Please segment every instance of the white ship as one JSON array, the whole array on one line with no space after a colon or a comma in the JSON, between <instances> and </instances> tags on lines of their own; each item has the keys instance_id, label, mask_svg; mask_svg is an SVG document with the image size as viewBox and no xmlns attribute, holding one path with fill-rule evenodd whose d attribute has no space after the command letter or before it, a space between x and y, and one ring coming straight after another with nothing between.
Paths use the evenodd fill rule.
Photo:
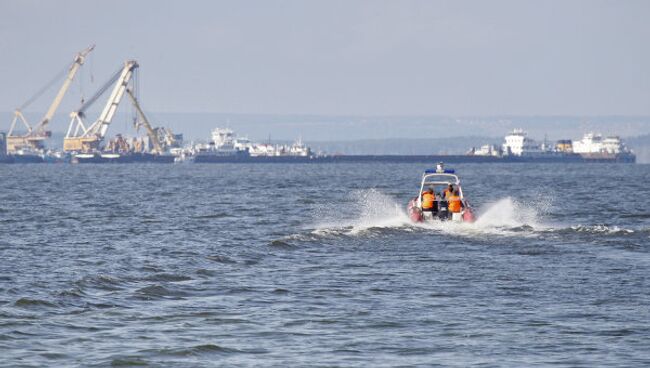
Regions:
<instances>
[{"instance_id":1,"label":"white ship","mask_svg":"<svg viewBox=\"0 0 650 368\"><path fill-rule=\"evenodd\" d=\"M634 156L633 152L628 148L626 147L618 136L612 136L603 138L602 134L586 133L581 140L572 142L573 152L580 154L584 157L596 159L609 159L624 158Z\"/></svg>"},{"instance_id":2,"label":"white ship","mask_svg":"<svg viewBox=\"0 0 650 368\"><path fill-rule=\"evenodd\" d=\"M232 130L227 128L217 128L212 131L212 141L207 144L198 144L192 147L186 155L193 157L194 162L221 162L225 161L242 162L248 161L259 162L271 162L294 161L298 159L310 160L313 156L311 150L299 139L292 144L255 143L246 138L238 138Z\"/></svg>"},{"instance_id":3,"label":"white ship","mask_svg":"<svg viewBox=\"0 0 650 368\"><path fill-rule=\"evenodd\" d=\"M531 157L543 155L545 151L543 150L541 145L531 138L527 136L527 133L521 129L514 129L512 132L505 136L505 142L502 146L503 155Z\"/></svg>"},{"instance_id":4,"label":"white ship","mask_svg":"<svg viewBox=\"0 0 650 368\"><path fill-rule=\"evenodd\" d=\"M236 137L235 133L230 128L215 128L211 133L212 140L206 144L197 144L191 148L190 155L197 156L247 156L249 147L244 143L239 141Z\"/></svg>"},{"instance_id":5,"label":"white ship","mask_svg":"<svg viewBox=\"0 0 650 368\"><path fill-rule=\"evenodd\" d=\"M480 149L472 148L467 155L495 157L505 161L524 162L532 161L565 162L617 162L632 163L636 161L636 157L633 152L624 145L619 137L613 136L604 138L598 134L588 133L580 141L560 140L553 145L547 144L546 138L542 144L529 137L526 132L521 129L515 129L505 137L501 149L493 145L483 145Z\"/></svg>"},{"instance_id":6,"label":"white ship","mask_svg":"<svg viewBox=\"0 0 650 368\"><path fill-rule=\"evenodd\" d=\"M498 145L491 144L481 145L480 149L472 148L468 153L468 155L479 156L487 156L498 157L502 156L503 151L502 150Z\"/></svg>"}]
</instances>

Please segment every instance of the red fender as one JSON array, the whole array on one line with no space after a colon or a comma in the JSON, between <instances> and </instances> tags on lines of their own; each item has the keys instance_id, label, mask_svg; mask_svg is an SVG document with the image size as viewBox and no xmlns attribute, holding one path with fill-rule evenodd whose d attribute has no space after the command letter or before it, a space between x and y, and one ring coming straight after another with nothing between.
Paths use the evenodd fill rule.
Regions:
<instances>
[{"instance_id":1,"label":"red fender","mask_svg":"<svg viewBox=\"0 0 650 368\"><path fill-rule=\"evenodd\" d=\"M463 221L466 222L471 223L475 222L476 219L471 208L467 207L469 208L466 208L463 214Z\"/></svg>"},{"instance_id":2,"label":"red fender","mask_svg":"<svg viewBox=\"0 0 650 368\"><path fill-rule=\"evenodd\" d=\"M408 214L410 218L413 222L422 222L423 220L422 212L421 212L420 208L418 208L416 204L417 198L413 198L408 204L407 209Z\"/></svg>"}]
</instances>

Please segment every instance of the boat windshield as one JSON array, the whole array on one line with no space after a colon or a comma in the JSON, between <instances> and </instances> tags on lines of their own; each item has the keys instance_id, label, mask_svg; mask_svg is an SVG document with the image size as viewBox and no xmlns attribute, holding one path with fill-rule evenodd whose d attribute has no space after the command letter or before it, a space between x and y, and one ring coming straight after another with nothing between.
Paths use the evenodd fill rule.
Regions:
<instances>
[{"instance_id":1,"label":"boat windshield","mask_svg":"<svg viewBox=\"0 0 650 368\"><path fill-rule=\"evenodd\" d=\"M451 184L459 190L461 198L463 198L462 189L460 185L460 180L456 175L444 173L434 173L430 174L425 174L422 179L422 182L420 188L420 194L432 187L435 193L439 194Z\"/></svg>"},{"instance_id":2,"label":"boat windshield","mask_svg":"<svg viewBox=\"0 0 650 368\"><path fill-rule=\"evenodd\" d=\"M457 185L461 182L456 175L451 174L439 173L429 174L424 175L422 181L422 185L439 185L446 184L444 185L452 184Z\"/></svg>"}]
</instances>

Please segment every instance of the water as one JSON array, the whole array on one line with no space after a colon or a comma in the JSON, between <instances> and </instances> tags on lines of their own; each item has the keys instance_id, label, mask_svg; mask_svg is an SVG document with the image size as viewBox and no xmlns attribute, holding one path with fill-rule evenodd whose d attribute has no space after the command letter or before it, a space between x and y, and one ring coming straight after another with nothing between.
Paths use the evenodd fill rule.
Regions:
<instances>
[{"instance_id":1,"label":"water","mask_svg":"<svg viewBox=\"0 0 650 368\"><path fill-rule=\"evenodd\" d=\"M455 165L480 219L474 224L411 225L403 207L417 189L422 164L364 164L268 165L108 165L104 166L0 165L0 366L106 366L110 365L187 366L551 366L591 367L640 366L650 364L650 185L650 165Z\"/></svg>"}]
</instances>

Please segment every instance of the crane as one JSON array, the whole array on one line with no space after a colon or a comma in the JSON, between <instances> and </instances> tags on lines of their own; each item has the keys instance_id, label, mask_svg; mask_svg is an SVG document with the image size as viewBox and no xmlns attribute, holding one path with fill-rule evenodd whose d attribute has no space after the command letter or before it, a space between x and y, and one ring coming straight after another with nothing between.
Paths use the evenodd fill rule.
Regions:
<instances>
[{"instance_id":1,"label":"crane","mask_svg":"<svg viewBox=\"0 0 650 368\"><path fill-rule=\"evenodd\" d=\"M158 154L162 154L164 152L164 148L161 144L159 136L157 131L153 129L141 108L136 98L131 89L127 88L126 90L127 94L130 98L132 103L141 119L142 123L145 127L148 136L154 147L153 152Z\"/></svg>"},{"instance_id":2,"label":"crane","mask_svg":"<svg viewBox=\"0 0 650 368\"><path fill-rule=\"evenodd\" d=\"M51 132L46 130L47 125L52 119L70 86L79 68L83 65L88 54L94 49L95 45L92 45L76 54L73 62L68 69L67 75L63 83L44 116L33 129L21 111L39 97L49 87L58 80L58 76L20 107L14 111L14 117L7 135L7 147L9 152L14 152L25 147L29 147L33 149L44 149L43 141L51 136ZM19 120L28 131L22 135L13 134Z\"/></svg>"},{"instance_id":3,"label":"crane","mask_svg":"<svg viewBox=\"0 0 650 368\"><path fill-rule=\"evenodd\" d=\"M105 136L109 126L113 118L128 84L139 65L135 60L127 60L124 64L89 100L82 104L80 108L70 114L71 120L64 141L64 151L69 152L89 152L98 149ZM97 120L88 126L84 121L85 116L85 112L112 84L116 84L102 112Z\"/></svg>"}]
</instances>

